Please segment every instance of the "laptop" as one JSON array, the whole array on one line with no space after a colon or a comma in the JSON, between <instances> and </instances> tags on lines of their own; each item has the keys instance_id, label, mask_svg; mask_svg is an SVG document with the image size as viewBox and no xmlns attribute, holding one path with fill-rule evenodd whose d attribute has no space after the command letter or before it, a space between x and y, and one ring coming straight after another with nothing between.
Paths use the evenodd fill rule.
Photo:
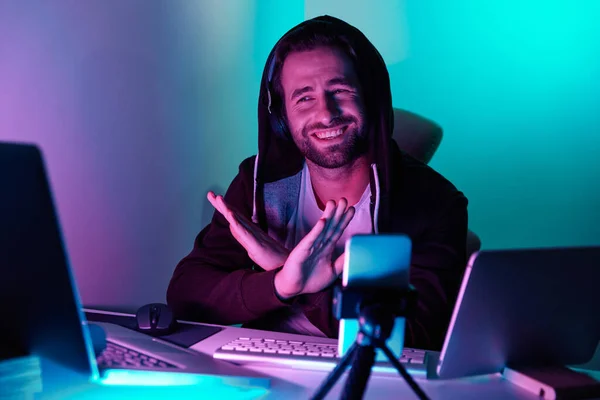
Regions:
<instances>
[{"instance_id":1,"label":"laptop","mask_svg":"<svg viewBox=\"0 0 600 400\"><path fill-rule=\"evenodd\" d=\"M269 379L259 373L236 366L117 325L102 323L90 330L83 312L79 295L68 261L41 153L35 145L0 142L0 296L2 328L0 332L0 359L31 355L49 359L102 384L169 385L211 384L215 387L237 387L245 391L254 389L263 390L269 387ZM100 336L106 335L106 346L100 354L95 353L90 331L97 331L99 326L104 329Z\"/></svg>"},{"instance_id":2,"label":"laptop","mask_svg":"<svg viewBox=\"0 0 600 400\"><path fill-rule=\"evenodd\" d=\"M501 372L507 367L573 366L587 362L592 358L600 340L600 319L598 287L600 280L600 247L571 247L563 248L527 249L484 251L474 254L469 261L442 350L437 371L440 378L452 378Z\"/></svg>"},{"instance_id":3,"label":"laptop","mask_svg":"<svg viewBox=\"0 0 600 400\"><path fill-rule=\"evenodd\" d=\"M561 248L481 251L473 255L468 264L441 353L408 348L403 349L400 360L412 377L443 378L455 378L501 372L506 366L571 365L581 364L590 360L600 341L600 319L597 289L600 278L600 247ZM339 362L338 339L299 337L287 338L282 334L266 333L260 336L232 338L215 351L214 357L241 364L263 364L302 369L330 370ZM376 363L373 373L396 374L395 369L386 363Z\"/></svg>"}]
</instances>

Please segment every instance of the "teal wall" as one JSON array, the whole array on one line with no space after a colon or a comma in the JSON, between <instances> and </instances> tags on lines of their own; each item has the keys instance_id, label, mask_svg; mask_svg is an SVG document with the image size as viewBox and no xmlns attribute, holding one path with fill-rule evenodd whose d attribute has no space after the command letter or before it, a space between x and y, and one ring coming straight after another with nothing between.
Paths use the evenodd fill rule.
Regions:
<instances>
[{"instance_id":1,"label":"teal wall","mask_svg":"<svg viewBox=\"0 0 600 400\"><path fill-rule=\"evenodd\" d=\"M600 0L558 1L539 0L517 1L408 1L388 0L365 6L362 2L341 8L338 0L323 1L305 0L311 14L327 13L345 18L363 30L381 50L390 71L394 105L427 116L442 125L445 135L431 165L457 185L469 197L470 227L481 236L484 248L502 248L600 244L600 85ZM373 23L373 14L385 10L387 15L377 24Z\"/></svg>"},{"instance_id":2,"label":"teal wall","mask_svg":"<svg viewBox=\"0 0 600 400\"><path fill-rule=\"evenodd\" d=\"M390 66L395 103L432 117L444 127L446 135L432 166L442 172L464 191L470 199L471 227L481 235L484 246L490 248L600 244L600 91L600 1L566 1L530 0L526 1L469 1L437 2L437 7L427 6L425 2L412 1L407 8L411 51L405 62Z\"/></svg>"}]
</instances>

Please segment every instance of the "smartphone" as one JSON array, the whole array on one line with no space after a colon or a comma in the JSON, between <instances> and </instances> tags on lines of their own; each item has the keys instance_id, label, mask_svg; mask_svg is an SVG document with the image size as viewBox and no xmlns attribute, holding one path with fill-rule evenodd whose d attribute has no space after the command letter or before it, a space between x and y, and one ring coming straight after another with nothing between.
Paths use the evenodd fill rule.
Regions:
<instances>
[{"instance_id":1,"label":"smartphone","mask_svg":"<svg viewBox=\"0 0 600 400\"><path fill-rule=\"evenodd\" d=\"M403 234L357 234L348 239L345 244L345 257L342 278L342 286L346 288L400 289L407 289L409 285L409 272L412 248L412 243L409 237ZM354 342L359 331L358 319L341 319L339 327L338 352L341 358ZM404 343L405 323L405 317L398 317L395 321L394 327L391 335L387 342L387 346L397 357L401 355ZM378 349L375 361L388 361L384 353Z\"/></svg>"}]
</instances>

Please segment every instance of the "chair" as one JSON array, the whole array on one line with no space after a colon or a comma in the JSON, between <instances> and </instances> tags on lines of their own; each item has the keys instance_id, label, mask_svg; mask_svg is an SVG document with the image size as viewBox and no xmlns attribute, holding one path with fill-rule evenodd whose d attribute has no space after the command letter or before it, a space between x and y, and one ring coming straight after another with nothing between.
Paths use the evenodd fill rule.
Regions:
<instances>
[{"instance_id":1,"label":"chair","mask_svg":"<svg viewBox=\"0 0 600 400\"><path fill-rule=\"evenodd\" d=\"M436 123L426 118L411 112L394 107L394 125L393 138L396 142L402 151L407 153L414 158L426 164L428 164L438 148L443 136L443 129ZM466 252L468 260L474 252L478 251L481 247L481 241L477 234L470 230L467 231L467 245Z\"/></svg>"}]
</instances>

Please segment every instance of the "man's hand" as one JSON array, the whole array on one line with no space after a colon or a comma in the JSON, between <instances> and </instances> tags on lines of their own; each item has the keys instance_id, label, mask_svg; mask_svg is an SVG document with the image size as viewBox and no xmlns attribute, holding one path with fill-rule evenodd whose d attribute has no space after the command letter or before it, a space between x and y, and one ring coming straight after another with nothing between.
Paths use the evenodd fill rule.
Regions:
<instances>
[{"instance_id":1,"label":"man's hand","mask_svg":"<svg viewBox=\"0 0 600 400\"><path fill-rule=\"evenodd\" d=\"M333 200L328 201L322 216L312 229L298 244L289 255L282 269L275 275L275 287L279 296L285 299L305 293L314 293L324 289L336 280L343 270L344 254L340 255L334 262L332 258L336 243L353 217L355 211L354 207L348 207L347 200L343 198L336 204Z\"/></svg>"},{"instance_id":2,"label":"man's hand","mask_svg":"<svg viewBox=\"0 0 600 400\"><path fill-rule=\"evenodd\" d=\"M288 257L289 251L283 246L273 239L258 226L239 213L231 209L221 195L216 195L210 190L206 196L210 203L226 218L229 223L230 230L235 239L245 248L249 256L255 263L266 271L275 269L283 265Z\"/></svg>"}]
</instances>

